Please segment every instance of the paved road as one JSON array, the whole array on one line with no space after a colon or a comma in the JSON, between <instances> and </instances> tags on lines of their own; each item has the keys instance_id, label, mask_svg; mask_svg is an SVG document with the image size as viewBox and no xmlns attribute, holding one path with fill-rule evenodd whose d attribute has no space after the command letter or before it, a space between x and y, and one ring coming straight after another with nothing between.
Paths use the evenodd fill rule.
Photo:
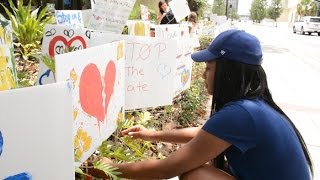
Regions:
<instances>
[{"instance_id":1,"label":"paved road","mask_svg":"<svg viewBox=\"0 0 320 180\"><path fill-rule=\"evenodd\" d=\"M320 37L315 34L311 36L307 35L293 34L291 29L288 28L284 25L280 25L280 27L276 28L266 26L254 25L247 23L239 23L237 28L243 29L257 36L260 40L262 44L264 52L264 60L263 65L268 76L269 85L275 101L280 105L287 114L293 121L304 137L314 162L315 180L320 180L320 47Z\"/></svg>"}]
</instances>

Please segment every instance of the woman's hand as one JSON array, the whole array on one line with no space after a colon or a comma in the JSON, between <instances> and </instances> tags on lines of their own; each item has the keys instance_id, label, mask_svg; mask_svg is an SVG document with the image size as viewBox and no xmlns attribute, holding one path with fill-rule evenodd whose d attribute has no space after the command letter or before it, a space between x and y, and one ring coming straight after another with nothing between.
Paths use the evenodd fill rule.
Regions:
<instances>
[{"instance_id":1,"label":"woman's hand","mask_svg":"<svg viewBox=\"0 0 320 180\"><path fill-rule=\"evenodd\" d=\"M99 160L101 162L108 165L113 163L112 160L106 157L100 157Z\"/></svg>"},{"instance_id":2,"label":"woman's hand","mask_svg":"<svg viewBox=\"0 0 320 180\"><path fill-rule=\"evenodd\" d=\"M88 168L88 172L87 172L88 174L93 176L97 178L101 178L107 180L111 180L111 178L103 171L99 169L96 169L92 167L90 168ZM112 161L108 158L104 157L102 157L98 159L101 163L108 165L112 165ZM94 165L90 162L89 165L92 166Z\"/></svg>"},{"instance_id":3,"label":"woman's hand","mask_svg":"<svg viewBox=\"0 0 320 180\"><path fill-rule=\"evenodd\" d=\"M162 13L164 14L159 13L157 17L157 18L159 25L164 17L165 17L166 13Z\"/></svg>"},{"instance_id":4,"label":"woman's hand","mask_svg":"<svg viewBox=\"0 0 320 180\"><path fill-rule=\"evenodd\" d=\"M152 141L152 137L153 131L149 130L146 128L140 125L136 125L136 126L131 127L121 132L122 135L128 135L133 137L134 138L140 138L140 139Z\"/></svg>"}]
</instances>

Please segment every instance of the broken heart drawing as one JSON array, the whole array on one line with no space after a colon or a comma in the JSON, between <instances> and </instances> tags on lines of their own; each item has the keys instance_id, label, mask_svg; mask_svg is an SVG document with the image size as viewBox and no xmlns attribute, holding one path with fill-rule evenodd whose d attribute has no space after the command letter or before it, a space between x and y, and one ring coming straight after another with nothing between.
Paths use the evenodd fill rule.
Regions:
<instances>
[{"instance_id":1,"label":"broken heart drawing","mask_svg":"<svg viewBox=\"0 0 320 180\"><path fill-rule=\"evenodd\" d=\"M111 59L107 65L104 75L103 80L102 77L97 66L95 64L91 63L86 66L83 71L80 78L79 88L79 92L80 102L82 108L87 114L96 118L99 123L104 121L104 120L107 115L107 110L109 105L110 99L113 93L116 76L116 68L115 64Z\"/></svg>"},{"instance_id":2,"label":"broken heart drawing","mask_svg":"<svg viewBox=\"0 0 320 180\"><path fill-rule=\"evenodd\" d=\"M72 101L73 111L72 113L74 137L74 149L76 164L79 165L92 155L105 139L106 139L116 130L117 126L118 113L124 106L124 76L125 64L123 51L125 52L124 42L115 42L93 47L70 53L66 53L55 57L56 73L57 82L68 81L71 92L73 97Z\"/></svg>"}]
</instances>

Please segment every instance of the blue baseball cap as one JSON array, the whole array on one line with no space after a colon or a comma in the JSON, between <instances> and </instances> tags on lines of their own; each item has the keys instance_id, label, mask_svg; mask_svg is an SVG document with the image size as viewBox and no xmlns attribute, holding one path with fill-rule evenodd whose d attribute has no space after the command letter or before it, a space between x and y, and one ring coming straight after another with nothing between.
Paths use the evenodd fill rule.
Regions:
<instances>
[{"instance_id":1,"label":"blue baseball cap","mask_svg":"<svg viewBox=\"0 0 320 180\"><path fill-rule=\"evenodd\" d=\"M208 48L197 52L192 54L191 57L194 61L199 62L204 62L213 61L219 58L225 59L242 63L254 65L262 65L262 51L260 41L254 36L242 30L231 29L233 30L228 30L221 33L212 41Z\"/></svg>"}]
</instances>

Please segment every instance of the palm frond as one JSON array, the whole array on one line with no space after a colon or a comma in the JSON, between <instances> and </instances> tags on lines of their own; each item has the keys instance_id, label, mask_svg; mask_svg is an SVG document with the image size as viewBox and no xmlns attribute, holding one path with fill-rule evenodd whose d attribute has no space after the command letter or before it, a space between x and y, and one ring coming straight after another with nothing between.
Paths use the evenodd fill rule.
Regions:
<instances>
[{"instance_id":1,"label":"palm frond","mask_svg":"<svg viewBox=\"0 0 320 180\"><path fill-rule=\"evenodd\" d=\"M43 55L34 54L32 55L31 56L39 60L40 61L42 61L54 74L55 72L55 63L54 58L50 57L51 56Z\"/></svg>"},{"instance_id":2,"label":"palm frond","mask_svg":"<svg viewBox=\"0 0 320 180\"><path fill-rule=\"evenodd\" d=\"M121 174L121 173L117 171L119 169L117 168L112 166L101 162L99 161L95 161L97 162L93 162L93 165L95 169L98 169L102 171L107 175L113 179L116 180L121 179L117 176Z\"/></svg>"}]
</instances>

